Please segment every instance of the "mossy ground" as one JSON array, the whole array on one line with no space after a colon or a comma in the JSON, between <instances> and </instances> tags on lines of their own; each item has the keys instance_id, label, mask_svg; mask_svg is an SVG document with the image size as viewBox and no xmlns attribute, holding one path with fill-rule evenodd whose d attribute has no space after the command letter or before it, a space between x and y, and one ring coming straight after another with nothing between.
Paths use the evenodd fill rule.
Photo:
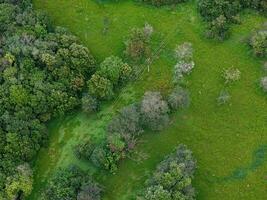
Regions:
<instances>
[{"instance_id":1,"label":"mossy ground","mask_svg":"<svg viewBox=\"0 0 267 200\"><path fill-rule=\"evenodd\" d=\"M141 27L147 22L153 26L156 34L153 38L153 44L155 48L164 39L166 46L151 67L149 73L146 69L137 81L131 82L123 89L115 100L104 105L100 113L88 116L80 112L76 112L62 119L54 120L49 126L51 136L48 147L41 150L36 162L34 190L29 200L39 200L40 190L51 173L58 167L74 163L92 172L96 170L86 161L78 161L73 154L72 146L87 137L94 137L100 140L104 137L106 124L117 110L121 107L137 100L148 90L159 90L166 93L172 86L171 81L174 62L172 52L176 44L188 41L194 45L194 58L196 66L193 72L187 79L185 84L191 95L191 104L189 108L176 113L172 118L171 125L165 130L159 133L146 132L136 149L136 154L121 162L117 173L113 175L102 172L97 172L96 177L105 187L104 199L111 200L119 200L130 199L138 189L142 188L147 177L163 157L174 149L177 144L184 143L193 151L198 163L198 167L193 184L198 192L198 199L212 200L217 199L228 200L261 200L267 197L267 172L267 106L266 96L258 86L259 80L263 72L261 71L262 60L255 58L244 41L253 29L259 27L265 18L248 11L241 15L242 24L233 26L230 39L220 42L204 39L203 34L205 25L198 14L194 2L183 4L173 7L157 8L135 3L131 1L108 2L104 3L90 0L35 0L35 7L47 12L54 24L66 27L80 38L85 45L90 49L99 62L107 56L114 55L122 55L125 38L132 27ZM218 106L216 100L221 90L226 88L221 75L223 68L237 67L241 72L241 80L227 87L232 97L229 105ZM105 24L109 24L105 35L103 31Z\"/></svg>"}]
</instances>

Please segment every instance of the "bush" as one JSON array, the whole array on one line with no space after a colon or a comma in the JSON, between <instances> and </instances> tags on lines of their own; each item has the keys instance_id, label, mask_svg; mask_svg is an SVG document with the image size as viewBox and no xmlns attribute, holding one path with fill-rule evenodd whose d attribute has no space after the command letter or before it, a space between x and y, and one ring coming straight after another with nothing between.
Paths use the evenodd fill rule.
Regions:
<instances>
[{"instance_id":1,"label":"bush","mask_svg":"<svg viewBox=\"0 0 267 200\"><path fill-rule=\"evenodd\" d=\"M150 44L150 36L147 31L147 27L146 29L140 28L136 28L131 30L130 36L126 42L125 43L126 47L125 52L125 54L129 60L135 63L143 61L144 59L150 55L150 51L151 53L149 42Z\"/></svg>"},{"instance_id":2,"label":"bush","mask_svg":"<svg viewBox=\"0 0 267 200\"><path fill-rule=\"evenodd\" d=\"M151 178L147 182L147 188L144 192L143 198L147 200L162 199L162 200L169 199L167 200L176 199L195 199L195 192L192 186L192 180L193 176L196 166L196 162L192 155L192 152L185 147L184 145L180 145L175 152L166 157L165 160L160 163L157 167Z\"/></svg>"},{"instance_id":3,"label":"bush","mask_svg":"<svg viewBox=\"0 0 267 200\"><path fill-rule=\"evenodd\" d=\"M159 6L168 5L177 4L188 1L189 0L140 0L146 3L151 4L155 6Z\"/></svg>"},{"instance_id":4,"label":"bush","mask_svg":"<svg viewBox=\"0 0 267 200\"><path fill-rule=\"evenodd\" d=\"M96 98L90 95L87 94L83 96L82 99L82 109L84 112L89 113L97 111L99 107L99 104Z\"/></svg>"},{"instance_id":5,"label":"bush","mask_svg":"<svg viewBox=\"0 0 267 200\"><path fill-rule=\"evenodd\" d=\"M222 105L228 103L229 102L231 98L230 94L226 91L221 91L219 97L218 96L217 101L218 105Z\"/></svg>"},{"instance_id":6,"label":"bush","mask_svg":"<svg viewBox=\"0 0 267 200\"><path fill-rule=\"evenodd\" d=\"M141 118L139 105L135 104L130 104L132 105L127 106L121 110L117 116L112 119L108 126L108 132L111 133L117 133L121 134L124 138L126 140L128 138L133 136L134 137L139 134L142 130L140 118Z\"/></svg>"},{"instance_id":7,"label":"bush","mask_svg":"<svg viewBox=\"0 0 267 200\"><path fill-rule=\"evenodd\" d=\"M225 83L229 83L237 81L240 79L241 73L239 70L240 69L234 68L228 68L230 69L225 69L223 73L223 78L225 79Z\"/></svg>"},{"instance_id":8,"label":"bush","mask_svg":"<svg viewBox=\"0 0 267 200\"><path fill-rule=\"evenodd\" d=\"M164 128L168 123L169 122L169 118L168 114L169 110L167 102L163 100L162 95L158 92L146 92L141 102L140 109L141 114L142 122L144 126L151 129L152 130L160 130Z\"/></svg>"},{"instance_id":9,"label":"bush","mask_svg":"<svg viewBox=\"0 0 267 200\"><path fill-rule=\"evenodd\" d=\"M255 55L261 57L267 57L267 30L262 30L255 32L252 36L250 40L250 44L252 48Z\"/></svg>"},{"instance_id":10,"label":"bush","mask_svg":"<svg viewBox=\"0 0 267 200\"><path fill-rule=\"evenodd\" d=\"M265 78L264 76L261 80L261 87L263 88L264 92L267 92L267 75Z\"/></svg>"},{"instance_id":11,"label":"bush","mask_svg":"<svg viewBox=\"0 0 267 200\"><path fill-rule=\"evenodd\" d=\"M187 107L189 104L189 96L188 92L184 89L180 87L176 87L168 97L168 102L169 106L173 111L177 110L181 108Z\"/></svg>"},{"instance_id":12,"label":"bush","mask_svg":"<svg viewBox=\"0 0 267 200\"><path fill-rule=\"evenodd\" d=\"M108 100L112 98L114 94L113 90L113 86L111 82L108 79L97 74L94 74L88 82L87 81L88 86L89 94L97 98L101 99Z\"/></svg>"},{"instance_id":13,"label":"bush","mask_svg":"<svg viewBox=\"0 0 267 200\"><path fill-rule=\"evenodd\" d=\"M91 156L92 153L95 147L95 143L94 145L90 140L86 140L78 144L74 147L74 152L77 158L79 159L84 158L82 159L90 160Z\"/></svg>"},{"instance_id":14,"label":"bush","mask_svg":"<svg viewBox=\"0 0 267 200\"><path fill-rule=\"evenodd\" d=\"M178 60L182 61L189 62L192 60L193 56L193 48L191 43L187 42L186 42L182 44L177 46L175 49L175 56Z\"/></svg>"}]
</instances>

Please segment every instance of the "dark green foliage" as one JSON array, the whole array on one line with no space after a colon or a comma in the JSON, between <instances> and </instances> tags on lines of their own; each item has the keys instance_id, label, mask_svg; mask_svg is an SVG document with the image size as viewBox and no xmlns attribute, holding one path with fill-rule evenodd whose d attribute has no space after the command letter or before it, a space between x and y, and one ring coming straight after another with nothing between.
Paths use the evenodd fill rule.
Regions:
<instances>
[{"instance_id":1,"label":"dark green foliage","mask_svg":"<svg viewBox=\"0 0 267 200\"><path fill-rule=\"evenodd\" d=\"M87 113L89 113L97 111L99 107L99 103L97 99L94 97L90 95L87 94L83 96L82 99L82 110Z\"/></svg>"},{"instance_id":2,"label":"dark green foliage","mask_svg":"<svg viewBox=\"0 0 267 200\"><path fill-rule=\"evenodd\" d=\"M84 172L82 170L75 166L70 166L64 169L62 168L58 170L57 170L53 177L49 180L46 188L42 195L42 199L45 200L59 200L66 199L70 200L83 199L87 196L89 200L91 199L94 200L100 199L100 195L102 190L97 183L94 182L91 177L90 177Z\"/></svg>"},{"instance_id":3,"label":"dark green foliage","mask_svg":"<svg viewBox=\"0 0 267 200\"><path fill-rule=\"evenodd\" d=\"M239 23L238 15L241 10L248 8L254 9L261 12L265 14L267 13L267 1L263 0L207 0L198 0L198 8L201 15L205 20L209 22L208 30L207 32L207 36L213 38L225 39L228 35L229 25L231 23Z\"/></svg>"},{"instance_id":4,"label":"dark green foliage","mask_svg":"<svg viewBox=\"0 0 267 200\"><path fill-rule=\"evenodd\" d=\"M167 102L163 100L162 95L158 92L146 92L140 105L140 110L142 118L142 122L144 126L152 130L160 130L164 128L168 123L169 122L169 118L168 114L169 110Z\"/></svg>"},{"instance_id":5,"label":"dark green foliage","mask_svg":"<svg viewBox=\"0 0 267 200\"><path fill-rule=\"evenodd\" d=\"M0 1L0 136L1 140L0 173L4 181L0 181L0 192L5 200L7 193L2 191L7 178L20 163L29 162L33 159L42 144L46 143L47 135L45 124L51 117L61 115L79 105L81 93L84 88L86 81L95 70L95 62L88 49L80 44L75 36L72 35L62 28L52 28L45 15L33 11L30 1Z\"/></svg>"},{"instance_id":6,"label":"dark green foliage","mask_svg":"<svg viewBox=\"0 0 267 200\"><path fill-rule=\"evenodd\" d=\"M146 3L151 4L155 6L169 5L176 4L177 4L188 1L189 0L140 0Z\"/></svg>"},{"instance_id":7,"label":"dark green foliage","mask_svg":"<svg viewBox=\"0 0 267 200\"><path fill-rule=\"evenodd\" d=\"M144 193L139 199L152 200L160 199L165 200L191 200L195 199L195 192L192 186L192 182L193 174L195 170L196 166L196 162L192 155L191 151L187 149L185 145L180 145L175 152L166 157L165 160L160 163L157 167L151 178L147 182L147 187Z\"/></svg>"},{"instance_id":8,"label":"dark green foliage","mask_svg":"<svg viewBox=\"0 0 267 200\"><path fill-rule=\"evenodd\" d=\"M90 158L95 147L95 144L93 143L89 140L86 140L81 143L80 143L74 147L74 152L78 159L82 159L81 158L85 159L90 160Z\"/></svg>"}]
</instances>

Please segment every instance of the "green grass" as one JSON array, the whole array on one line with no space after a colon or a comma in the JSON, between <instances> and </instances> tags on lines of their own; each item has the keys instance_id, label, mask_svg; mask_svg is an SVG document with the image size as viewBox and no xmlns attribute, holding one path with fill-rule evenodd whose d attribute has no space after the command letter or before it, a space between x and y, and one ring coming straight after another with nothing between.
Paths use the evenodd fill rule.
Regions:
<instances>
[{"instance_id":1,"label":"green grass","mask_svg":"<svg viewBox=\"0 0 267 200\"><path fill-rule=\"evenodd\" d=\"M196 66L193 72L187 79L185 84L191 93L191 106L187 109L179 112L173 116L171 125L165 130L159 133L146 133L141 139L136 149L136 154L121 162L117 174L110 174L97 172L95 176L105 187L104 200L120 200L129 199L136 191L144 186L144 182L160 160L180 143L184 143L193 151L198 163L198 167L193 184L198 192L198 199L242 200L265 199L267 195L266 187L267 183L267 128L266 124L267 114L266 96L260 90L258 83L262 73L261 69L262 61L253 57L244 41L253 29L258 27L267 19L249 12L242 14L242 25L237 25L232 28L232 34L230 39L223 42L217 42L205 39L202 34L204 30L204 25L197 13L195 3L182 4L172 8L157 8L136 4L130 1L125 1L101 4L91 0L35 0L35 8L45 10L51 18L54 24L66 27L80 38L84 44L88 46L99 62L109 55L122 55L124 41L131 28L143 26L146 21L154 27L156 33L153 39L153 45L157 46L160 42L161 38L165 38L167 46L162 50L160 57L152 64L150 72L145 71L137 81L126 86L115 100L105 105L99 114L88 116L79 112L75 112L63 119L54 120L49 126L51 137L47 148L42 149L36 162L34 190L29 199L34 200L39 200L40 191L44 186L46 180L57 167L75 163L94 174L95 170L87 161L79 161L73 156L72 146L87 137L93 137L100 140L104 137L106 124L119 108L139 99L146 90L159 90L165 93L171 86L172 69L174 64L172 56L172 51L176 44L186 41L192 42L195 50L194 55ZM230 105L217 106L216 99L220 92L225 86L221 76L222 70L232 66L237 67L241 72L241 80L228 87L232 96ZM107 34L103 34L104 22L105 17L109 19L110 24Z\"/></svg>"}]
</instances>

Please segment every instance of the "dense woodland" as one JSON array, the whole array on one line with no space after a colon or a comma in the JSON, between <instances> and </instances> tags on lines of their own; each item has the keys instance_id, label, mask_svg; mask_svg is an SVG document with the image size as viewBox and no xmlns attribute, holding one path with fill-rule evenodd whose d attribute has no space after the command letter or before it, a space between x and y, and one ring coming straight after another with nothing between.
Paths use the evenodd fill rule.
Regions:
<instances>
[{"instance_id":1,"label":"dense woodland","mask_svg":"<svg viewBox=\"0 0 267 200\"><path fill-rule=\"evenodd\" d=\"M124 58L110 56L99 63L95 60L89 49L81 44L78 38L68 32L65 28L53 26L47 16L42 13L33 10L31 0L0 0L0 200L23 200L32 192L33 178L33 163L40 148L45 145L49 137L46 125L51 119L61 116L74 109L80 107L87 113L98 112L102 101L111 100L122 86L132 79L138 71L135 66L146 63L146 59L151 55L150 43L153 27L147 24L142 28L133 28L125 43ZM174 67L173 89L168 96L163 96L158 92L147 91L141 100L122 109L111 121L108 125L105 140L99 143L85 139L83 143L75 146L74 153L80 159L85 159L91 162L98 168L116 172L119 161L125 158L127 154L133 151L139 136L146 130L160 131L168 125L172 113L189 105L189 95L186 89L182 87L181 83L185 75L189 74L194 67L193 54L193 47L189 42L177 46L174 53L177 63ZM138 198L150 200L159 199L194 199L195 195L191 182L196 163L191 154L184 146L179 146L176 151L159 164L152 178L148 180L147 187ZM231 24L240 23L239 14L244 9L251 8L263 14L267 14L267 2L263 0L243 0L229 1L197 0L198 8L200 14L207 23L207 30L205 34L207 37L222 40L230 36L229 28ZM70 166L65 169L59 169L51 179L42 195L42 199L75 199L82 200L89 199L96 200L101 199L101 193L105 190L82 170L75 166ZM267 29L266 24L260 29L253 32L247 42L255 55L263 58L267 58ZM157 6L168 5L186 2L186 0L145 0L141 2ZM230 69L226 74L226 79L238 79L238 72ZM267 78L263 77L260 83L263 89L267 92ZM224 102L226 98L224 94L219 98L219 102ZM175 180L165 180L169 177Z\"/></svg>"}]
</instances>

